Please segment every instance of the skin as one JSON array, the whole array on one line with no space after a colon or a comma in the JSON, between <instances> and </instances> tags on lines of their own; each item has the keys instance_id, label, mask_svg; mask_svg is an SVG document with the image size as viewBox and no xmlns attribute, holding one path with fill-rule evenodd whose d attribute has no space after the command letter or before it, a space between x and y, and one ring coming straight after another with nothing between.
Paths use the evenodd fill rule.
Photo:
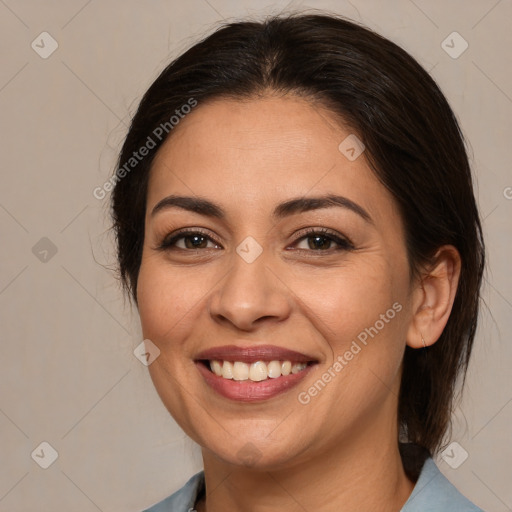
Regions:
<instances>
[{"instance_id":1,"label":"skin","mask_svg":"<svg viewBox=\"0 0 512 512\"><path fill-rule=\"evenodd\" d=\"M393 198L372 173L363 155L350 162L337 147L351 132L329 112L301 97L269 95L248 100L217 100L201 104L179 124L157 154L150 173L143 254L138 283L137 298L144 337L159 347L161 354L148 368L161 400L184 431L202 447L207 495L195 508L215 512L223 510L268 511L280 510L353 511L368 510L399 511L415 485L406 477L398 451L397 406L403 354L406 344L418 348L437 341L449 316L459 276L460 258L453 246L440 247L436 264L411 281L402 221ZM259 403L241 403L221 397L206 384L192 360L201 350L228 344L248 345L271 344L313 355L319 362L296 388ZM298 402L298 392L307 391L364 330L374 324L396 302L403 307L306 406ZM347 208L333 207L298 213L275 221L270 214L276 205L291 198L318 196L337 193L360 205L371 217L370 223ZM151 216L154 205L170 194L207 198L227 211L223 221L179 208L166 208ZM320 250L298 230L324 227L353 242L354 250L338 249L336 242L320 239ZM180 239L174 248L158 250L163 238L183 228L201 228L209 237L195 250L190 239ZM264 251L253 263L247 263L235 250L248 235L254 238ZM250 450L252 461L241 455Z\"/></svg>"}]
</instances>

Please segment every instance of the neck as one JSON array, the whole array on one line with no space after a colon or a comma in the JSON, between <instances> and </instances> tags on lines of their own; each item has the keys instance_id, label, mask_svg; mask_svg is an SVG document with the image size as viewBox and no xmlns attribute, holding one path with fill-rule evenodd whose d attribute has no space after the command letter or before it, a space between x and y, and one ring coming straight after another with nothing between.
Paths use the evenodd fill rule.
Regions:
<instances>
[{"instance_id":1,"label":"neck","mask_svg":"<svg viewBox=\"0 0 512 512\"><path fill-rule=\"evenodd\" d=\"M375 432L375 427L369 426L373 435L360 431L348 441L340 441L335 449L331 446L323 452L315 451L315 457L291 467L278 470L253 470L227 464L203 450L206 487L206 508L204 500L198 507L198 512L218 512L226 510L242 510L250 512L270 512L286 510L314 510L318 512L337 510L345 512L359 512L363 510L378 510L382 512L396 512L400 510L414 488L414 484L405 474L395 435L390 436L389 427Z\"/></svg>"}]
</instances>

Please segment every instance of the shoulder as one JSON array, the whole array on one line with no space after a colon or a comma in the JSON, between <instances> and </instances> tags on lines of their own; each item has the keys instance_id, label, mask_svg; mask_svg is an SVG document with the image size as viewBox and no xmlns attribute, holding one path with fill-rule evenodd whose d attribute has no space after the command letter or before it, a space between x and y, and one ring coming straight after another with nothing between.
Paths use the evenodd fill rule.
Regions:
<instances>
[{"instance_id":1,"label":"shoulder","mask_svg":"<svg viewBox=\"0 0 512 512\"><path fill-rule=\"evenodd\" d=\"M143 511L144 512L188 512L193 510L198 496L204 491L204 472L201 471L190 478L183 487L170 496Z\"/></svg>"},{"instance_id":2,"label":"shoulder","mask_svg":"<svg viewBox=\"0 0 512 512\"><path fill-rule=\"evenodd\" d=\"M431 457L428 457L422 467L421 472L412 493L400 512L484 512L470 501L458 491L440 471Z\"/></svg>"}]
</instances>

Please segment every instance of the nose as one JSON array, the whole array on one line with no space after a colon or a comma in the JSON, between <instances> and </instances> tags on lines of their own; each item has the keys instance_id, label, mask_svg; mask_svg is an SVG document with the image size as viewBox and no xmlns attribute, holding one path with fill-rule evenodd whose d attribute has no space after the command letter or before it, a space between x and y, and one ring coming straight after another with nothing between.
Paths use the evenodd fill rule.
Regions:
<instances>
[{"instance_id":1,"label":"nose","mask_svg":"<svg viewBox=\"0 0 512 512\"><path fill-rule=\"evenodd\" d=\"M265 322L278 322L284 320L290 315L291 305L291 293L284 283L279 279L274 270L270 268L269 263L263 254L250 264L235 253L229 263L230 267L227 273L210 297L209 306L210 315L217 323L228 323L240 330L251 331L258 328Z\"/></svg>"}]
</instances>

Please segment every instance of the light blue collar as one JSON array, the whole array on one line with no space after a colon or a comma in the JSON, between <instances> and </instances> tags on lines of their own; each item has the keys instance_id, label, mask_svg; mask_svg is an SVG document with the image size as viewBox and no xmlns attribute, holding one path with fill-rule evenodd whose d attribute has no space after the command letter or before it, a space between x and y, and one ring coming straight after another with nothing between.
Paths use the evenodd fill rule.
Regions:
<instances>
[{"instance_id":1,"label":"light blue collar","mask_svg":"<svg viewBox=\"0 0 512 512\"><path fill-rule=\"evenodd\" d=\"M423 465L420 475L410 496L400 512L484 512L473 504L454 487L439 470L432 458L428 457ZM205 490L204 472L201 471L190 478L182 488L162 501L145 510L144 512L193 512L197 499Z\"/></svg>"}]
</instances>

